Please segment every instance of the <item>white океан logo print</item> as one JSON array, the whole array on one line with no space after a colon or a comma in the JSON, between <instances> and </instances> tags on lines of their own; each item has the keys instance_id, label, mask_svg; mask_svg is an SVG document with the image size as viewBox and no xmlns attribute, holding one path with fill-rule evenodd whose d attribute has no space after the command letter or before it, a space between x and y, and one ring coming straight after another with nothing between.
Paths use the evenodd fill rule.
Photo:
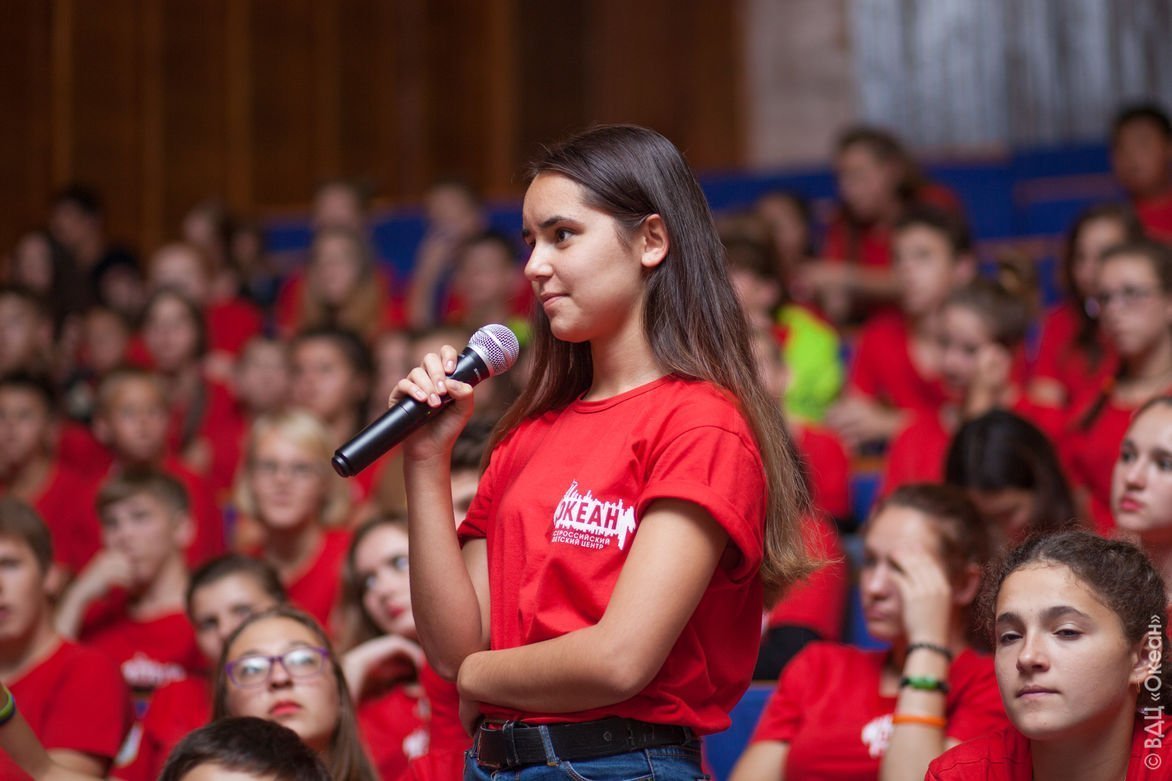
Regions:
<instances>
[{"instance_id":1,"label":"white \u043e\u043a\u0435\u0430\u043d logo print","mask_svg":"<svg viewBox=\"0 0 1172 781\"><path fill-rule=\"evenodd\" d=\"M593 549L601 549L610 545L612 538L617 538L618 548L623 551L628 538L636 529L634 508L621 500L607 501L596 499L588 489L584 495L579 492L579 483L574 481L558 504L554 514L554 530L551 541Z\"/></svg>"}]
</instances>

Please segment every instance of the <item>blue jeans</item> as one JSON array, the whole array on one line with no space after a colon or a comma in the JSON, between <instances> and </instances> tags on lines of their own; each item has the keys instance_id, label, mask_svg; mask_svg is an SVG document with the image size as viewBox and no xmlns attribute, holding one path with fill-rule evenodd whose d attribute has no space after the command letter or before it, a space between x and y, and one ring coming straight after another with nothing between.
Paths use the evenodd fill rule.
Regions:
<instances>
[{"instance_id":1,"label":"blue jeans","mask_svg":"<svg viewBox=\"0 0 1172 781\"><path fill-rule=\"evenodd\" d=\"M495 771L480 767L476 762L475 747L465 754L464 781L707 781L710 777L705 775L701 767L701 754L699 740L683 745L651 748L594 759L572 761L559 759L554 755L546 738L546 750L550 757L548 763Z\"/></svg>"}]
</instances>

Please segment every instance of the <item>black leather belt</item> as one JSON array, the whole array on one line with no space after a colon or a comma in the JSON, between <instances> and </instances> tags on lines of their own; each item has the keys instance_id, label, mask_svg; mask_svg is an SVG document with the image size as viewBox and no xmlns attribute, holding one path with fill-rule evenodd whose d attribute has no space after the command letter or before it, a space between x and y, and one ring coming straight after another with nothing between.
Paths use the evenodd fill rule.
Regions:
<instances>
[{"instance_id":1,"label":"black leather belt","mask_svg":"<svg viewBox=\"0 0 1172 781\"><path fill-rule=\"evenodd\" d=\"M697 738L690 728L671 725L661 725L618 717L580 723L538 725L515 722L484 722L477 731L475 746L478 764L488 769L501 770L550 762L542 737L542 726L547 730L554 755L557 759L572 761L596 758L661 746L683 745Z\"/></svg>"}]
</instances>

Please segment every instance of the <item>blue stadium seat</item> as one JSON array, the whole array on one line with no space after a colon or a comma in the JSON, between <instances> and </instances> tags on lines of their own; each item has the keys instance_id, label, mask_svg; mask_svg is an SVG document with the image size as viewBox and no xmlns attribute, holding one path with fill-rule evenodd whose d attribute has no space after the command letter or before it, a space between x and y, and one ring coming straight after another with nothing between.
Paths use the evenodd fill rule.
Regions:
<instances>
[{"instance_id":1,"label":"blue stadium seat","mask_svg":"<svg viewBox=\"0 0 1172 781\"><path fill-rule=\"evenodd\" d=\"M704 752L708 765L717 781L726 781L752 735L763 709L775 687L773 683L753 683L730 714L732 723L729 728L722 732L704 737Z\"/></svg>"}]
</instances>

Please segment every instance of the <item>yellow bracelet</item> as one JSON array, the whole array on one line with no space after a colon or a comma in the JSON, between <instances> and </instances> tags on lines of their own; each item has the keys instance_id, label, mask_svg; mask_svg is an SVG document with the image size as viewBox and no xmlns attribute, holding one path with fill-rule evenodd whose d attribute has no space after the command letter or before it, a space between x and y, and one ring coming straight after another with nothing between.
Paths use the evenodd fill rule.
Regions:
<instances>
[{"instance_id":1,"label":"yellow bracelet","mask_svg":"<svg viewBox=\"0 0 1172 781\"><path fill-rule=\"evenodd\" d=\"M934 727L942 729L946 727L947 721L944 717L919 715L914 714L894 713L892 719L892 725L911 724Z\"/></svg>"}]
</instances>

